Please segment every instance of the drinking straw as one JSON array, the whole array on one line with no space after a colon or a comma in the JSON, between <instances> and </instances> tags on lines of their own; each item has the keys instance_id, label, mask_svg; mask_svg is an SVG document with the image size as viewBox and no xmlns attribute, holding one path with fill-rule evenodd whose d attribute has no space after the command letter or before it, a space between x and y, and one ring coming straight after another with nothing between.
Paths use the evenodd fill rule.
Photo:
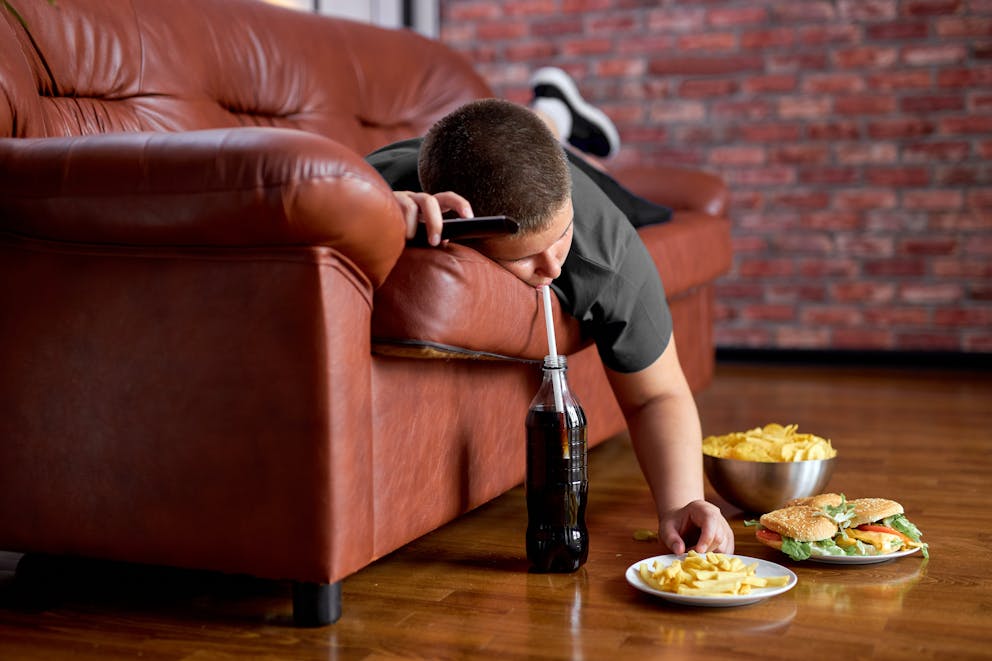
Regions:
<instances>
[{"instance_id":1,"label":"drinking straw","mask_svg":"<svg viewBox=\"0 0 992 661\"><path fill-rule=\"evenodd\" d=\"M541 287L542 291L547 335L549 349L549 353L555 366L558 367L558 356L555 337L551 306L550 287L546 285ZM563 400L559 378L559 373L557 370L552 372L552 378L555 406L555 410L559 412L564 412L564 407Z\"/></svg>"}]
</instances>

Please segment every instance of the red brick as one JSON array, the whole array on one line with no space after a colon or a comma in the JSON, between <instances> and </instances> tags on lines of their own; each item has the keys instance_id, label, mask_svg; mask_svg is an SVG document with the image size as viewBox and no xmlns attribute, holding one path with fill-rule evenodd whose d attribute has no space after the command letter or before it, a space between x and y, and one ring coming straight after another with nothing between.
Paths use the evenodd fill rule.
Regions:
<instances>
[{"instance_id":1,"label":"red brick","mask_svg":"<svg viewBox=\"0 0 992 661\"><path fill-rule=\"evenodd\" d=\"M444 7L445 14L444 18L445 22L457 23L461 22L483 20L487 20L499 18L503 13L499 6L495 3L484 1L470 2L449 3Z\"/></svg>"},{"instance_id":2,"label":"red brick","mask_svg":"<svg viewBox=\"0 0 992 661\"><path fill-rule=\"evenodd\" d=\"M793 274L795 266L791 259L760 259L744 258L739 261L737 268L738 274L743 277L754 277L761 278L777 276L789 276Z\"/></svg>"},{"instance_id":3,"label":"red brick","mask_svg":"<svg viewBox=\"0 0 992 661\"><path fill-rule=\"evenodd\" d=\"M877 91L889 91L919 89L930 89L932 85L932 75L930 71L925 69L908 69L906 70L890 70L872 73L867 76L868 88Z\"/></svg>"},{"instance_id":4,"label":"red brick","mask_svg":"<svg viewBox=\"0 0 992 661\"><path fill-rule=\"evenodd\" d=\"M958 16L950 17L944 16L937 19L936 24L936 32L938 36L944 38L992 36L992 18L972 16Z\"/></svg>"},{"instance_id":5,"label":"red brick","mask_svg":"<svg viewBox=\"0 0 992 661\"><path fill-rule=\"evenodd\" d=\"M958 63L967 60L967 49L964 45L954 44L944 44L940 45L908 46L902 49L900 56L901 61L912 66L928 66Z\"/></svg>"},{"instance_id":6,"label":"red brick","mask_svg":"<svg viewBox=\"0 0 992 661\"><path fill-rule=\"evenodd\" d=\"M777 327L775 334L775 346L783 348L825 349L830 347L830 330L825 327L818 327L812 328L804 327Z\"/></svg>"},{"instance_id":7,"label":"red brick","mask_svg":"<svg viewBox=\"0 0 992 661\"><path fill-rule=\"evenodd\" d=\"M804 78L802 87L803 91L811 94L826 93L850 93L863 91L865 87L865 79L863 75L852 73L823 73L821 74L812 74Z\"/></svg>"},{"instance_id":8,"label":"red brick","mask_svg":"<svg viewBox=\"0 0 992 661\"><path fill-rule=\"evenodd\" d=\"M717 100L712 103L710 113L711 117L720 119L724 118L734 121L764 121L774 114L772 103L768 99L752 98L751 99Z\"/></svg>"},{"instance_id":9,"label":"red brick","mask_svg":"<svg viewBox=\"0 0 992 661\"><path fill-rule=\"evenodd\" d=\"M987 329L992 327L992 307L985 306L979 307L947 308L939 309L934 312L934 321L937 326L973 327L983 327Z\"/></svg>"},{"instance_id":10,"label":"red brick","mask_svg":"<svg viewBox=\"0 0 992 661\"><path fill-rule=\"evenodd\" d=\"M969 332L963 334L962 343L962 350L970 352L981 352L988 353L992 352L992 334L988 333L981 333Z\"/></svg>"},{"instance_id":11,"label":"red brick","mask_svg":"<svg viewBox=\"0 0 992 661\"><path fill-rule=\"evenodd\" d=\"M833 252L833 243L828 235L823 234L804 232L796 232L790 233L782 232L771 241L775 248L775 252L779 254L798 255L827 255Z\"/></svg>"},{"instance_id":12,"label":"red brick","mask_svg":"<svg viewBox=\"0 0 992 661\"><path fill-rule=\"evenodd\" d=\"M939 128L942 133L953 135L968 134L985 134L992 133L992 116L970 116L966 117L945 118L939 122Z\"/></svg>"},{"instance_id":13,"label":"red brick","mask_svg":"<svg viewBox=\"0 0 992 661\"><path fill-rule=\"evenodd\" d=\"M774 74L770 75L753 75L748 77L743 83L743 88L746 93L751 94L757 94L781 92L791 92L796 90L797 86L797 77L793 74Z\"/></svg>"},{"instance_id":14,"label":"red brick","mask_svg":"<svg viewBox=\"0 0 992 661\"><path fill-rule=\"evenodd\" d=\"M614 77L637 78L643 76L645 69L645 64L642 58L611 58L598 61L594 65L594 70L598 76L605 77Z\"/></svg>"},{"instance_id":15,"label":"red brick","mask_svg":"<svg viewBox=\"0 0 992 661\"><path fill-rule=\"evenodd\" d=\"M791 321L795 319L796 315L796 307L792 305L748 304L740 307L740 318L745 320L754 321Z\"/></svg>"},{"instance_id":16,"label":"red brick","mask_svg":"<svg viewBox=\"0 0 992 661\"><path fill-rule=\"evenodd\" d=\"M766 300L771 303L787 303L822 302L827 299L827 292L824 286L817 284L788 283L790 284L771 284L765 287Z\"/></svg>"},{"instance_id":17,"label":"red brick","mask_svg":"<svg viewBox=\"0 0 992 661\"><path fill-rule=\"evenodd\" d=\"M899 293L900 300L908 303L920 305L928 305L953 303L963 300L964 290L960 284L954 283L944 283L930 284L923 283L919 284L904 284Z\"/></svg>"},{"instance_id":18,"label":"red brick","mask_svg":"<svg viewBox=\"0 0 992 661\"><path fill-rule=\"evenodd\" d=\"M839 0L839 8L841 17L858 21L873 21L883 19L891 19L897 17L897 0Z\"/></svg>"},{"instance_id":19,"label":"red brick","mask_svg":"<svg viewBox=\"0 0 992 661\"><path fill-rule=\"evenodd\" d=\"M838 328L833 331L831 348L841 349L882 350L894 348L894 336L889 330L854 329Z\"/></svg>"},{"instance_id":20,"label":"red brick","mask_svg":"<svg viewBox=\"0 0 992 661\"><path fill-rule=\"evenodd\" d=\"M908 144L903 147L903 160L907 162L959 162L968 156L971 148L969 143L963 142L940 141Z\"/></svg>"},{"instance_id":21,"label":"red brick","mask_svg":"<svg viewBox=\"0 0 992 661\"><path fill-rule=\"evenodd\" d=\"M583 23L580 18L568 17L566 18L557 17L550 19L530 22L530 34L537 37L550 38L565 35L582 34L584 29Z\"/></svg>"},{"instance_id":22,"label":"red brick","mask_svg":"<svg viewBox=\"0 0 992 661\"><path fill-rule=\"evenodd\" d=\"M911 16L932 16L949 14L957 12L962 7L962 0L911 0L903 4L902 11L903 14Z\"/></svg>"},{"instance_id":23,"label":"red brick","mask_svg":"<svg viewBox=\"0 0 992 661\"><path fill-rule=\"evenodd\" d=\"M510 16L517 15L527 16L540 15L554 15L557 11L557 2L554 0L510 0L500 3L485 3L490 4L497 10L497 14L489 16L489 19L499 15L500 8L503 14ZM483 15L478 18L486 18Z\"/></svg>"},{"instance_id":24,"label":"red brick","mask_svg":"<svg viewBox=\"0 0 992 661\"><path fill-rule=\"evenodd\" d=\"M865 26L866 35L870 41L884 41L897 40L901 41L925 39L929 33L929 25L923 21L897 21L888 23L872 24Z\"/></svg>"},{"instance_id":25,"label":"red brick","mask_svg":"<svg viewBox=\"0 0 992 661\"><path fill-rule=\"evenodd\" d=\"M952 351L960 348L960 343L957 334L951 332L941 333L929 331L921 332L901 332L897 335L895 349L904 350L933 351Z\"/></svg>"},{"instance_id":26,"label":"red brick","mask_svg":"<svg viewBox=\"0 0 992 661\"><path fill-rule=\"evenodd\" d=\"M969 239L966 245L966 254L971 255L979 255L992 256L992 235L983 235L981 236L976 236Z\"/></svg>"},{"instance_id":27,"label":"red brick","mask_svg":"<svg viewBox=\"0 0 992 661\"><path fill-rule=\"evenodd\" d=\"M672 7L653 11L648 14L647 26L650 32L698 32L704 30L706 14L703 8L692 8Z\"/></svg>"},{"instance_id":28,"label":"red brick","mask_svg":"<svg viewBox=\"0 0 992 661\"><path fill-rule=\"evenodd\" d=\"M934 122L921 118L895 118L893 119L874 119L868 123L867 130L869 137L878 139L893 138L907 138L933 134L935 127Z\"/></svg>"},{"instance_id":29,"label":"red brick","mask_svg":"<svg viewBox=\"0 0 992 661\"><path fill-rule=\"evenodd\" d=\"M564 13L585 13L596 10L607 10L611 8L612 0L561 0L561 11Z\"/></svg>"},{"instance_id":30,"label":"red brick","mask_svg":"<svg viewBox=\"0 0 992 661\"><path fill-rule=\"evenodd\" d=\"M973 112L988 112L992 111L992 93L982 92L973 92L968 94L968 109Z\"/></svg>"},{"instance_id":31,"label":"red brick","mask_svg":"<svg viewBox=\"0 0 992 661\"><path fill-rule=\"evenodd\" d=\"M944 69L940 70L937 74L937 83L939 87L948 87L975 88L992 84L992 66L972 66L964 68Z\"/></svg>"},{"instance_id":32,"label":"red brick","mask_svg":"<svg viewBox=\"0 0 992 661\"><path fill-rule=\"evenodd\" d=\"M744 50L759 50L763 51L770 49L792 47L796 42L796 30L789 28L780 28L755 31L748 31L741 34L740 41L740 48Z\"/></svg>"},{"instance_id":33,"label":"red brick","mask_svg":"<svg viewBox=\"0 0 992 661\"><path fill-rule=\"evenodd\" d=\"M813 211L804 213L803 220L804 227L812 229L838 231L863 229L864 223L863 215L855 211L847 211L832 209L827 209L820 211Z\"/></svg>"},{"instance_id":34,"label":"red brick","mask_svg":"<svg viewBox=\"0 0 992 661\"><path fill-rule=\"evenodd\" d=\"M527 23L520 21L493 21L479 24L476 29L479 40L504 40L520 38L529 34L529 27Z\"/></svg>"},{"instance_id":35,"label":"red brick","mask_svg":"<svg viewBox=\"0 0 992 661\"><path fill-rule=\"evenodd\" d=\"M719 280L715 285L715 293L717 300L734 301L756 301L762 299L765 291L764 285L759 282L727 282L723 280Z\"/></svg>"},{"instance_id":36,"label":"red brick","mask_svg":"<svg viewBox=\"0 0 992 661\"><path fill-rule=\"evenodd\" d=\"M825 25L805 26L800 28L798 34L798 43L804 47L830 45L855 44L860 43L861 39L860 27L852 24L823 24Z\"/></svg>"},{"instance_id":37,"label":"red brick","mask_svg":"<svg viewBox=\"0 0 992 661\"><path fill-rule=\"evenodd\" d=\"M608 38L578 38L576 39L571 39L561 42L560 49L563 54L570 56L578 56L611 53L613 45L612 40Z\"/></svg>"},{"instance_id":38,"label":"red brick","mask_svg":"<svg viewBox=\"0 0 992 661\"><path fill-rule=\"evenodd\" d=\"M935 210L954 210L962 207L964 198L961 190L946 189L944 190L908 190L903 193L903 207L912 210L918 209Z\"/></svg>"},{"instance_id":39,"label":"red brick","mask_svg":"<svg viewBox=\"0 0 992 661\"><path fill-rule=\"evenodd\" d=\"M649 120L653 122L695 122L702 121L706 115L706 109L704 104L697 101L685 101L676 100L656 102L652 104L649 111Z\"/></svg>"},{"instance_id":40,"label":"red brick","mask_svg":"<svg viewBox=\"0 0 992 661\"><path fill-rule=\"evenodd\" d=\"M816 168L803 168L798 182L805 184L825 184L829 185L846 184L854 183L860 179L860 174L857 169L848 167L820 167Z\"/></svg>"},{"instance_id":41,"label":"red brick","mask_svg":"<svg viewBox=\"0 0 992 661\"><path fill-rule=\"evenodd\" d=\"M805 258L801 260L798 269L798 274L807 278L819 278L830 277L853 278L859 274L860 268L859 261L848 257L835 257L833 258Z\"/></svg>"},{"instance_id":42,"label":"red brick","mask_svg":"<svg viewBox=\"0 0 992 661\"><path fill-rule=\"evenodd\" d=\"M837 237L838 250L841 254L857 257L891 257L894 253L894 242L891 236L874 236L862 234L845 234Z\"/></svg>"},{"instance_id":43,"label":"red brick","mask_svg":"<svg viewBox=\"0 0 992 661\"><path fill-rule=\"evenodd\" d=\"M774 16L779 22L788 23L828 22L834 20L837 14L834 2L830 0L803 0L802 2L774 3L771 8Z\"/></svg>"},{"instance_id":44,"label":"red brick","mask_svg":"<svg viewBox=\"0 0 992 661\"><path fill-rule=\"evenodd\" d=\"M670 34L658 34L652 33L644 35L636 35L624 36L619 42L616 53L621 54L631 54L643 58L646 53L651 53L666 52L674 50L676 37Z\"/></svg>"},{"instance_id":45,"label":"red brick","mask_svg":"<svg viewBox=\"0 0 992 661\"><path fill-rule=\"evenodd\" d=\"M587 21L586 27L588 32L594 34L603 32L607 32L613 34L629 31L636 28L638 22L634 15L628 14L619 14L617 15L608 15L591 18Z\"/></svg>"},{"instance_id":46,"label":"red brick","mask_svg":"<svg viewBox=\"0 0 992 661\"><path fill-rule=\"evenodd\" d=\"M897 109L896 97L865 93L861 95L839 96L834 98L834 109L836 113L844 115L869 115L888 114Z\"/></svg>"},{"instance_id":47,"label":"red brick","mask_svg":"<svg viewBox=\"0 0 992 661\"><path fill-rule=\"evenodd\" d=\"M956 257L952 258L936 258L931 260L931 266L934 276L952 278L992 278L992 261L985 259L974 259Z\"/></svg>"},{"instance_id":48,"label":"red brick","mask_svg":"<svg viewBox=\"0 0 992 661\"><path fill-rule=\"evenodd\" d=\"M977 165L964 165L962 166L938 166L933 168L933 183L939 186L951 186L976 185L987 181L986 175L983 169Z\"/></svg>"},{"instance_id":49,"label":"red brick","mask_svg":"<svg viewBox=\"0 0 992 661\"><path fill-rule=\"evenodd\" d=\"M792 123L778 123L774 124L749 124L736 127L739 139L748 142L781 142L797 140L801 137L801 125ZM992 151L992 144L989 149Z\"/></svg>"},{"instance_id":50,"label":"red brick","mask_svg":"<svg viewBox=\"0 0 992 661\"><path fill-rule=\"evenodd\" d=\"M896 287L893 283L857 281L834 284L830 287L829 292L832 299L841 302L857 302L877 304L890 302L894 300Z\"/></svg>"},{"instance_id":51,"label":"red brick","mask_svg":"<svg viewBox=\"0 0 992 661\"><path fill-rule=\"evenodd\" d=\"M766 151L763 147L749 146L736 146L730 146L716 147L710 150L708 162L714 165L756 165L765 163L767 159Z\"/></svg>"},{"instance_id":52,"label":"red brick","mask_svg":"<svg viewBox=\"0 0 992 661\"><path fill-rule=\"evenodd\" d=\"M728 171L727 176L735 185L750 186L766 186L785 185L794 183L796 179L796 174L793 168L773 166L749 168L745 170Z\"/></svg>"},{"instance_id":53,"label":"red brick","mask_svg":"<svg viewBox=\"0 0 992 661\"><path fill-rule=\"evenodd\" d=\"M764 59L760 56L738 56L721 57L687 57L683 56L656 58L650 59L648 68L649 74L658 76L675 75L721 75L763 71L764 65Z\"/></svg>"},{"instance_id":54,"label":"red brick","mask_svg":"<svg viewBox=\"0 0 992 661\"><path fill-rule=\"evenodd\" d=\"M884 164L893 163L898 160L898 150L895 144L886 142L860 142L858 143L842 143L835 146L836 157L838 163L847 165L870 164Z\"/></svg>"},{"instance_id":55,"label":"red brick","mask_svg":"<svg viewBox=\"0 0 992 661\"><path fill-rule=\"evenodd\" d=\"M748 235L744 236L732 236L731 241L734 255L755 253L760 254L765 252L768 246L767 241L764 237L753 235Z\"/></svg>"},{"instance_id":56,"label":"red brick","mask_svg":"<svg viewBox=\"0 0 992 661\"><path fill-rule=\"evenodd\" d=\"M894 47L872 46L860 46L847 49L838 50L833 53L833 57L837 65L842 68L849 69L887 68L895 64L899 56L898 50Z\"/></svg>"},{"instance_id":57,"label":"red brick","mask_svg":"<svg viewBox=\"0 0 992 661\"><path fill-rule=\"evenodd\" d=\"M690 79L682 82L679 86L679 96L683 98L692 98L697 99L702 98L728 96L737 92L740 84L734 79Z\"/></svg>"},{"instance_id":58,"label":"red brick","mask_svg":"<svg viewBox=\"0 0 992 661\"><path fill-rule=\"evenodd\" d=\"M992 210L992 188L978 188L967 191L967 203L970 208Z\"/></svg>"},{"instance_id":59,"label":"red brick","mask_svg":"<svg viewBox=\"0 0 992 661\"><path fill-rule=\"evenodd\" d=\"M736 35L731 33L710 32L704 33L682 35L677 38L677 48L686 51L703 51L710 53L733 51L737 50L738 40Z\"/></svg>"},{"instance_id":60,"label":"red brick","mask_svg":"<svg viewBox=\"0 0 992 661\"><path fill-rule=\"evenodd\" d=\"M777 194L773 193L768 195L768 205L776 207L782 207L800 209L823 209L829 206L830 200L830 195L827 191L809 190L789 190Z\"/></svg>"},{"instance_id":61,"label":"red brick","mask_svg":"<svg viewBox=\"0 0 992 661\"><path fill-rule=\"evenodd\" d=\"M722 325L717 325L714 331L715 342L719 347L730 348L768 347L773 345L771 332L767 329L757 328L728 328Z\"/></svg>"},{"instance_id":62,"label":"red brick","mask_svg":"<svg viewBox=\"0 0 992 661\"><path fill-rule=\"evenodd\" d=\"M811 97L807 96L787 96L778 100L778 114L782 117L788 119L817 119L829 116L832 109L832 101L830 97L824 96Z\"/></svg>"},{"instance_id":63,"label":"red brick","mask_svg":"<svg viewBox=\"0 0 992 661\"><path fill-rule=\"evenodd\" d=\"M965 108L964 95L925 95L927 96L904 97L900 100L899 107L902 112L911 113L921 113L962 110Z\"/></svg>"},{"instance_id":64,"label":"red brick","mask_svg":"<svg viewBox=\"0 0 992 661\"><path fill-rule=\"evenodd\" d=\"M865 172L865 181L874 186L916 187L928 185L930 181L930 169L923 167L901 167L883 168L873 167Z\"/></svg>"},{"instance_id":65,"label":"red brick","mask_svg":"<svg viewBox=\"0 0 992 661\"><path fill-rule=\"evenodd\" d=\"M954 231L988 230L992 228L992 214L974 209L967 209L956 212L947 212L929 213L929 225L933 230ZM974 242L973 238L968 246Z\"/></svg>"},{"instance_id":66,"label":"red brick","mask_svg":"<svg viewBox=\"0 0 992 661\"><path fill-rule=\"evenodd\" d=\"M811 306L803 307L800 314L800 319L803 324L810 326L860 326L863 322L863 316L860 309L835 304L831 306Z\"/></svg>"},{"instance_id":67,"label":"red brick","mask_svg":"<svg viewBox=\"0 0 992 661\"><path fill-rule=\"evenodd\" d=\"M824 52L792 52L786 54L771 54L767 59L767 73L804 72L823 70L830 68L830 56Z\"/></svg>"},{"instance_id":68,"label":"red brick","mask_svg":"<svg viewBox=\"0 0 992 661\"><path fill-rule=\"evenodd\" d=\"M923 276L926 272L926 262L922 259L918 258L897 257L888 259L864 260L862 264L865 274L872 276L891 276L904 277Z\"/></svg>"},{"instance_id":69,"label":"red brick","mask_svg":"<svg viewBox=\"0 0 992 661\"><path fill-rule=\"evenodd\" d=\"M828 145L812 143L804 144L800 143L783 145L771 151L770 158L771 163L796 164L821 164L829 162L831 154Z\"/></svg>"},{"instance_id":70,"label":"red brick","mask_svg":"<svg viewBox=\"0 0 992 661\"><path fill-rule=\"evenodd\" d=\"M890 189L868 188L855 189L838 191L835 196L835 205L841 209L859 209L863 210L895 207L897 203L896 193Z\"/></svg>"},{"instance_id":71,"label":"red brick","mask_svg":"<svg viewBox=\"0 0 992 661\"><path fill-rule=\"evenodd\" d=\"M555 47L550 43L544 40L521 43L516 43L508 45L504 52L507 60L517 62L530 62L547 59L554 55L555 51Z\"/></svg>"},{"instance_id":72,"label":"red brick","mask_svg":"<svg viewBox=\"0 0 992 661\"><path fill-rule=\"evenodd\" d=\"M916 255L951 255L957 252L959 245L958 239L951 237L927 237L923 238L918 238L904 239L899 243L898 250L901 254Z\"/></svg>"},{"instance_id":73,"label":"red brick","mask_svg":"<svg viewBox=\"0 0 992 661\"><path fill-rule=\"evenodd\" d=\"M833 119L823 122L811 122L807 124L807 134L810 139L819 140L839 140L850 139L855 140L861 138L861 127L859 122L851 120L846 120Z\"/></svg>"},{"instance_id":74,"label":"red brick","mask_svg":"<svg viewBox=\"0 0 992 661\"><path fill-rule=\"evenodd\" d=\"M865 309L865 322L875 326L925 326L929 324L931 314L927 309L919 307L896 307L888 306L884 307L872 306Z\"/></svg>"},{"instance_id":75,"label":"red brick","mask_svg":"<svg viewBox=\"0 0 992 661\"><path fill-rule=\"evenodd\" d=\"M707 24L716 27L738 27L744 25L759 25L765 23L767 18L767 10L762 7L719 7L707 10L705 18Z\"/></svg>"}]
</instances>

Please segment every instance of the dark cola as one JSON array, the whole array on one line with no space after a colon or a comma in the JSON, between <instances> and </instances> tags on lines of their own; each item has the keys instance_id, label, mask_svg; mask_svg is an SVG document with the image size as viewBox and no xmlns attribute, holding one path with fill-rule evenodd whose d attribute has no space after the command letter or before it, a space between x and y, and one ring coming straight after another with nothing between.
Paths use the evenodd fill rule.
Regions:
<instances>
[{"instance_id":1,"label":"dark cola","mask_svg":"<svg viewBox=\"0 0 992 661\"><path fill-rule=\"evenodd\" d=\"M536 572L573 572L585 563L588 555L588 532L584 521L588 494L587 457L587 430L585 414L569 390L564 375L564 359L560 367L544 365L545 382L532 404L526 420L527 449L526 497L528 512L528 524L526 534L526 551L532 570ZM559 396L557 405L549 382L549 374L552 370L559 374Z\"/></svg>"}]
</instances>

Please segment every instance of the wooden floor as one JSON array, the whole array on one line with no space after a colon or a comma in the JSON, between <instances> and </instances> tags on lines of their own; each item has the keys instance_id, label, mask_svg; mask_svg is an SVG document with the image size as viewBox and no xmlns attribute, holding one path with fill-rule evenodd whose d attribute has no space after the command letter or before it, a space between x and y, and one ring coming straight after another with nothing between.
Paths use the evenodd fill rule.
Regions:
<instances>
[{"instance_id":1,"label":"wooden floor","mask_svg":"<svg viewBox=\"0 0 992 661\"><path fill-rule=\"evenodd\" d=\"M283 659L460 659L815 658L992 659L992 520L989 478L992 473L992 380L989 373L850 369L825 367L720 365L714 383L698 399L705 433L722 433L770 422L790 423L831 438L841 452L831 488L853 495L887 496L900 500L932 546L929 564L915 557L859 568L789 563L773 550L758 546L742 524L743 514L723 504L737 534L738 552L788 565L800 576L800 584L788 593L752 606L722 609L676 607L634 590L622 578L626 566L660 552L655 543L634 541L633 530L655 526L647 491L625 439L612 440L590 453L591 492L588 519L592 543L588 564L575 575L529 575L523 556L524 502L520 488L363 570L344 583L344 617L335 625L314 630L291 627L290 586L240 577L94 563L62 566L63 577L46 588L13 576L19 555L0 552L0 659Z\"/></svg>"}]
</instances>

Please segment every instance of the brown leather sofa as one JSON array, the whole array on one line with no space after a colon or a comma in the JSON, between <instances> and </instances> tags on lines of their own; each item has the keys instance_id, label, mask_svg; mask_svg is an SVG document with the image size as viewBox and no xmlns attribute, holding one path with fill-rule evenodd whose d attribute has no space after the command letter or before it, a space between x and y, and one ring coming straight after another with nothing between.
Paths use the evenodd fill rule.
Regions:
<instances>
[{"instance_id":1,"label":"brown leather sofa","mask_svg":"<svg viewBox=\"0 0 992 661\"><path fill-rule=\"evenodd\" d=\"M443 113L492 91L461 57L417 35L298 13L244 0L12 0L31 32L5 11L0 19L0 510L0 549L242 573L295 582L294 613L300 622L323 623L338 617L341 580L375 560L520 483L524 472L524 414L540 378L535 362L547 351L540 306L534 291L467 247L404 250L403 226L391 192L361 157L382 144L421 133ZM666 284L683 365L694 390L703 387L712 375L712 282L731 261L723 182L702 172L651 168L617 173L633 190L676 209L674 221L642 231ZM624 430L597 356L572 320L558 314L559 348L570 355L570 381L587 411L593 445Z\"/></svg>"}]
</instances>

